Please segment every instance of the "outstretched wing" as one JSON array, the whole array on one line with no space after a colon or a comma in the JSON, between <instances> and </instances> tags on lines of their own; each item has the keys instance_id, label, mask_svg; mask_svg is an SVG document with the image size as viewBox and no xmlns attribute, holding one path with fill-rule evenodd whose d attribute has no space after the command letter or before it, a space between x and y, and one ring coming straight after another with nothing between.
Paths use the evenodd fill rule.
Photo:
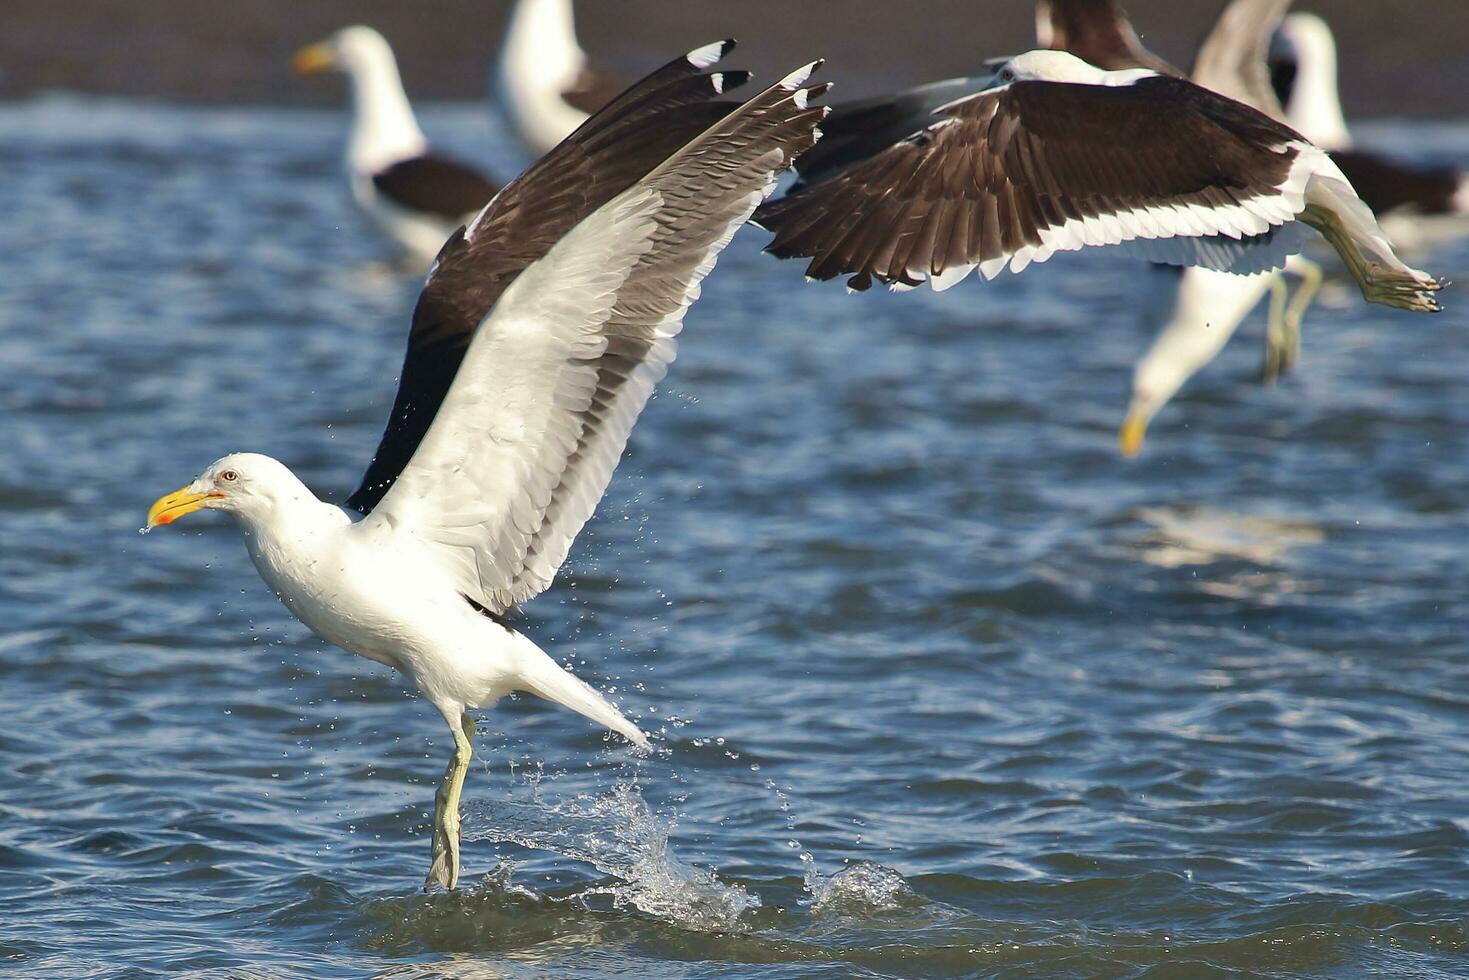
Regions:
<instances>
[{"instance_id":1,"label":"outstretched wing","mask_svg":"<svg viewBox=\"0 0 1469 980\"><path fill-rule=\"evenodd\" d=\"M797 188L825 179L853 164L862 162L932 123L935 110L984 88L992 79L992 75L966 76L930 83L889 95L882 95L836 105L821 126L822 138L797 160L794 166L800 177Z\"/></svg>"},{"instance_id":2,"label":"outstretched wing","mask_svg":"<svg viewBox=\"0 0 1469 980\"><path fill-rule=\"evenodd\" d=\"M1251 271L1282 259L1288 242L1276 231L1301 211L1308 168L1296 161L1321 156L1296 133L1263 115L1181 79L1148 74L1120 86L1025 80L975 94L938 109L934 123L865 160L762 206L754 220L776 234L768 250L779 257L810 257L807 276L823 280L848 274L851 288L867 289L873 280L910 287L930 278L935 288L947 288L977 267L986 278L1080 247L1131 243L1134 250L1155 261Z\"/></svg>"},{"instance_id":3,"label":"outstretched wing","mask_svg":"<svg viewBox=\"0 0 1469 980\"><path fill-rule=\"evenodd\" d=\"M502 612L546 589L607 486L638 415L675 354L675 335L718 255L797 154L811 146L825 109L808 107L808 97L825 89L802 89L811 68L794 74L731 113L581 222L514 280L477 331L451 388L415 455L366 522L419 538L443 557L465 595L493 612ZM477 224L466 233L471 248L482 230Z\"/></svg>"},{"instance_id":4,"label":"outstretched wing","mask_svg":"<svg viewBox=\"0 0 1469 980\"><path fill-rule=\"evenodd\" d=\"M394 405L373 461L346 505L367 514L384 495L419 445L453 380L473 334L510 282L580 221L621 192L739 104L711 99L745 82L749 73L706 71L735 45L730 40L702 47L667 64L627 90L497 194L475 219L468 231L461 229L446 242L418 299Z\"/></svg>"}]
</instances>

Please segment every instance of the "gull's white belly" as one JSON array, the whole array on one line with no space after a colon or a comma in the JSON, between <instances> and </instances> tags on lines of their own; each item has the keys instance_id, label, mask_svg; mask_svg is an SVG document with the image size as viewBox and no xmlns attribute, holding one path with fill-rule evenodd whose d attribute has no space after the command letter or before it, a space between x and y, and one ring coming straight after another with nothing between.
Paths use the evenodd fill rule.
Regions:
<instances>
[{"instance_id":1,"label":"gull's white belly","mask_svg":"<svg viewBox=\"0 0 1469 980\"><path fill-rule=\"evenodd\" d=\"M519 637L480 615L460 596L442 569L418 548L370 539L350 524L289 542L258 539L250 552L262 577L294 615L320 637L347 650L402 670L432 697L441 688L470 703L504 694L498 678L512 669L513 659L500 653Z\"/></svg>"}]
</instances>

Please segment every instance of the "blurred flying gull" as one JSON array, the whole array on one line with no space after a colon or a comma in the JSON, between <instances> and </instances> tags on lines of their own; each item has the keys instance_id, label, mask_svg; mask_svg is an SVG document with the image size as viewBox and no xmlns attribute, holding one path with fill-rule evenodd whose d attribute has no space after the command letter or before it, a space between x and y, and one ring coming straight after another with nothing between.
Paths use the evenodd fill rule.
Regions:
<instances>
[{"instance_id":1,"label":"blurred flying gull","mask_svg":"<svg viewBox=\"0 0 1469 980\"><path fill-rule=\"evenodd\" d=\"M1373 153L1348 148L1349 139L1336 93L1336 53L1329 29L1316 15L1286 14L1290 0L1234 0L1223 13L1195 60L1194 81L1266 112L1325 149L1398 248L1410 249L1469 231L1469 181L1456 168L1407 165ZM1135 369L1131 399L1118 440L1124 454L1137 455L1149 422L1185 382L1218 354L1259 299L1270 292L1263 377L1268 384L1298 360L1303 316L1322 281L1323 269L1303 256L1293 255L1284 268L1302 281L1292 297L1282 274L1237 277L1195 267L1166 280L1172 312Z\"/></svg>"},{"instance_id":2,"label":"blurred flying gull","mask_svg":"<svg viewBox=\"0 0 1469 980\"><path fill-rule=\"evenodd\" d=\"M1128 408L1117 439L1122 453L1130 458L1141 453L1148 424L1189 379L1217 356L1244 320L1268 292L1271 296L1267 329L1264 377L1268 384L1293 365L1299 354L1300 323L1323 277L1320 267L1297 253L1288 257L1284 270L1300 277L1303 284L1289 303L1286 280L1280 270L1244 275L1196 267L1176 273L1158 269L1151 282L1159 294L1143 305L1148 311L1169 310L1152 344L1135 365ZM1195 56L1192 81L1283 122L1284 113L1270 84L1267 56L1271 37L1291 0L1234 0L1226 6Z\"/></svg>"}]
</instances>

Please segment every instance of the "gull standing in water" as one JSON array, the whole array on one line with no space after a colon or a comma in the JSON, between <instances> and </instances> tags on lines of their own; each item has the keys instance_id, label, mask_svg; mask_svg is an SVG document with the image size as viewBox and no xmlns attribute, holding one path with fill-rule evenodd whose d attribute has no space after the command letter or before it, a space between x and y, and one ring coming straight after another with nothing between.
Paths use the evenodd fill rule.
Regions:
<instances>
[{"instance_id":1,"label":"gull standing in water","mask_svg":"<svg viewBox=\"0 0 1469 980\"><path fill-rule=\"evenodd\" d=\"M622 89L607 74L593 66L577 40L573 0L516 0L510 15L500 53L492 95L528 148L538 156L555 146Z\"/></svg>"},{"instance_id":2,"label":"gull standing in water","mask_svg":"<svg viewBox=\"0 0 1469 980\"><path fill-rule=\"evenodd\" d=\"M497 184L470 166L430 151L402 85L396 61L388 42L374 29L360 25L348 27L297 52L292 63L299 74L311 74L333 68L347 73L351 89L353 112L344 162L351 197L373 224L411 255L426 264L431 261L450 234L481 210L497 190Z\"/></svg>"},{"instance_id":3,"label":"gull standing in water","mask_svg":"<svg viewBox=\"0 0 1469 980\"><path fill-rule=\"evenodd\" d=\"M487 708L509 692L526 691L563 705L645 747L646 736L595 690L565 670L505 618L548 587L606 489L635 421L675 355L675 337L721 251L793 160L813 144L826 109L807 104L826 86L803 87L815 65L804 67L742 105L710 100L745 79L744 73L706 72L731 46L729 41L696 49L632 87L509 186L443 246L417 303L397 400L376 457L348 506L363 517L320 500L282 462L249 452L225 455L182 489L159 499L148 512L149 529L205 508L231 515L261 576L292 613L324 640L403 672L442 715L454 738L454 751L436 796L431 865L425 887L455 887L460 873L459 801L471 754L469 708Z\"/></svg>"}]
</instances>

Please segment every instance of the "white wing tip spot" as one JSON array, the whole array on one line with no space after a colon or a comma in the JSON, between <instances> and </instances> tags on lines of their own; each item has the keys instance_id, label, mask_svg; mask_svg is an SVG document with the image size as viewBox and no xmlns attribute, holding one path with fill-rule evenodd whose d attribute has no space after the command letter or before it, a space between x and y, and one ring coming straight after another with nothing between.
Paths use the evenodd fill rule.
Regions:
<instances>
[{"instance_id":1,"label":"white wing tip spot","mask_svg":"<svg viewBox=\"0 0 1469 980\"><path fill-rule=\"evenodd\" d=\"M789 91L794 91L800 89L814 72L823 65L823 59L818 59L787 75L779 83L780 87ZM800 101L800 105L804 106L804 101Z\"/></svg>"},{"instance_id":2,"label":"white wing tip spot","mask_svg":"<svg viewBox=\"0 0 1469 980\"><path fill-rule=\"evenodd\" d=\"M686 59L692 67L701 70L707 68L720 60L734 45L733 39L726 39L702 46L687 53Z\"/></svg>"}]
</instances>

